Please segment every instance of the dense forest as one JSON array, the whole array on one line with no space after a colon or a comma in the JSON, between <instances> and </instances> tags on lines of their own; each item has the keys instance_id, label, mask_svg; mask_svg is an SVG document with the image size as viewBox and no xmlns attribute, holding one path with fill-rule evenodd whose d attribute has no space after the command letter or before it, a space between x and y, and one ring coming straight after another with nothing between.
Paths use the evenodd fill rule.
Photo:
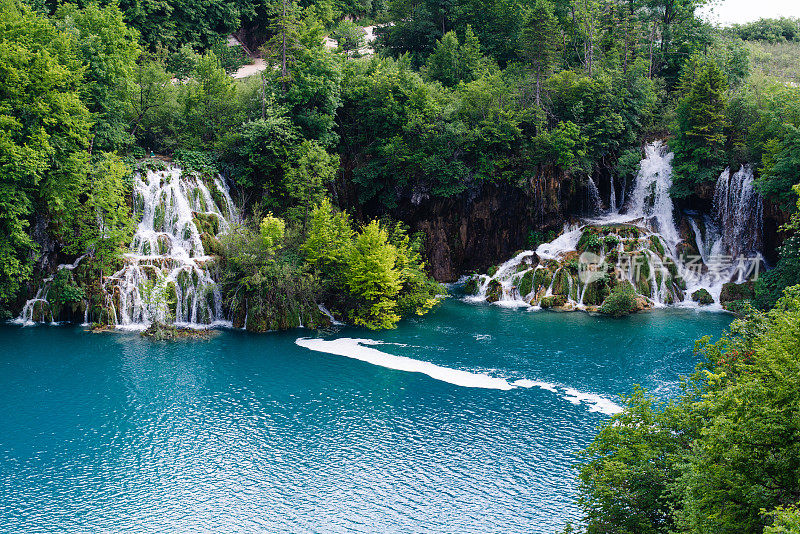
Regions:
<instances>
[{"instance_id":1,"label":"dense forest","mask_svg":"<svg viewBox=\"0 0 800 534\"><path fill-rule=\"evenodd\" d=\"M665 137L675 154L672 196L679 207L702 207L723 167L751 163L774 224L773 269L760 279L726 338L697 345L702 362L678 399L663 406L638 389L585 453L580 488L588 532L798 532L800 495L798 325L800 266L796 184L800 179L800 22L794 19L766 20L724 29L714 28L694 15L703 0L383 0L86 2L0 0L0 312L9 319L55 266L85 256L78 269L58 272L48 297L66 315L87 300L92 321L110 321L102 281L120 267L136 225L131 176L173 162L201 177L223 176L243 217L229 233L205 236L203 246L214 258L225 310L239 325L255 331L294 327L305 317L321 321L319 303L350 324L389 329L401 318L429 311L446 290L436 280L449 282L469 268L485 268L523 246L534 247L563 223L566 215L581 211L585 176L635 176L645 140ZM507 207L477 225L467 207L489 202ZM241 79L229 75L255 56L267 62L262 73ZM365 53L361 24L377 23L375 48ZM339 43L338 49L324 46L327 35ZM232 33L242 44L227 46Z\"/></svg>"}]
</instances>

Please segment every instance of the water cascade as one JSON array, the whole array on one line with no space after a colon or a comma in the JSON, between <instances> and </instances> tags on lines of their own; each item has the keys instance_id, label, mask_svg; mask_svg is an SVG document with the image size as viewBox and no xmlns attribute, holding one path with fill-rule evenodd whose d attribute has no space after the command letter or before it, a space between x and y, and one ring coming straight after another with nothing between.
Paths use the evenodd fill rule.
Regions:
<instances>
[{"instance_id":1,"label":"water cascade","mask_svg":"<svg viewBox=\"0 0 800 534\"><path fill-rule=\"evenodd\" d=\"M610 189L609 198L609 205L610 213L616 213L618 210L616 200L615 181L613 175L610 175L609 180Z\"/></svg>"},{"instance_id":2,"label":"water cascade","mask_svg":"<svg viewBox=\"0 0 800 534\"><path fill-rule=\"evenodd\" d=\"M735 173L731 174L730 169L725 169L719 178L716 184L713 207L715 219L722 228L722 243L727 253L735 257L755 253L760 249L762 237L763 206L761 196L755 189L753 171L751 166L747 165L742 167Z\"/></svg>"},{"instance_id":3,"label":"water cascade","mask_svg":"<svg viewBox=\"0 0 800 534\"><path fill-rule=\"evenodd\" d=\"M588 201L589 209L589 213L593 215L597 215L601 213L603 208L601 196L596 184L592 178L588 176L587 181Z\"/></svg>"},{"instance_id":4,"label":"water cascade","mask_svg":"<svg viewBox=\"0 0 800 534\"><path fill-rule=\"evenodd\" d=\"M673 155L662 142L656 142L645 146L645 155L626 205L623 186L621 203L616 207L613 180L610 199L611 211L604 215L587 219L576 225L567 225L559 237L532 250L522 252L501 265L490 275L481 275L464 280L468 300L493 302L508 306L561 307L567 309L590 309L600 305L607 294L610 279L632 285L642 307L673 305L696 306L695 300L711 299L718 308L723 285L728 282L744 283L761 257L757 252L760 241L761 200L753 189L752 170L746 166L732 176L726 171L717 183L715 215L686 214L691 231L682 235L673 216L674 208L670 194ZM748 252L750 257L720 261L720 254L725 250L731 255ZM589 178L589 192L594 182Z\"/></svg>"},{"instance_id":5,"label":"water cascade","mask_svg":"<svg viewBox=\"0 0 800 534\"><path fill-rule=\"evenodd\" d=\"M56 268L56 272L42 281L34 297L26 302L19 317L12 322L24 325L32 325L38 322L55 322L55 318L48 298L53 281L57 274L64 270L71 271L75 270L86 255L82 255L75 260L72 264L61 264ZM88 312L88 307L84 302L84 306Z\"/></svg>"},{"instance_id":6,"label":"water cascade","mask_svg":"<svg viewBox=\"0 0 800 534\"><path fill-rule=\"evenodd\" d=\"M118 327L137 329L145 327L154 321L197 327L225 324L220 292L209 268L214 259L213 252L218 242L217 237L227 232L237 215L227 188L220 178L204 178L194 173L184 173L180 168L172 167L165 170L137 174L134 178L134 215L140 220L128 254L124 255L125 266L104 281L109 316Z\"/></svg>"}]
</instances>

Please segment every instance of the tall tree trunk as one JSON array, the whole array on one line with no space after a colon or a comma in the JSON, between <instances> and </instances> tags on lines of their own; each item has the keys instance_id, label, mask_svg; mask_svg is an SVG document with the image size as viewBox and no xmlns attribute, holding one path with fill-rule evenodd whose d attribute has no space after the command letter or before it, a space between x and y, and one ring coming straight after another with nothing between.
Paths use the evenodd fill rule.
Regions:
<instances>
[{"instance_id":1,"label":"tall tree trunk","mask_svg":"<svg viewBox=\"0 0 800 534\"><path fill-rule=\"evenodd\" d=\"M286 15L286 4L287 0L283 0L283 9L282 32L282 88L283 92L286 92L286 79L287 75L286 56L286 22L287 24Z\"/></svg>"}]
</instances>

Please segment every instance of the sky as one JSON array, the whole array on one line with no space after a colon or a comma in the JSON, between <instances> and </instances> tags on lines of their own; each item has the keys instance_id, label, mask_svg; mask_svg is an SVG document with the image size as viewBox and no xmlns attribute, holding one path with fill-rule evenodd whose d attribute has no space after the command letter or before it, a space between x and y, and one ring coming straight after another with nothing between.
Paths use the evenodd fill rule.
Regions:
<instances>
[{"instance_id":1,"label":"sky","mask_svg":"<svg viewBox=\"0 0 800 534\"><path fill-rule=\"evenodd\" d=\"M711 22L727 25L752 21L761 18L800 17L800 0L718 0L710 6L704 7L700 12L703 17Z\"/></svg>"}]
</instances>

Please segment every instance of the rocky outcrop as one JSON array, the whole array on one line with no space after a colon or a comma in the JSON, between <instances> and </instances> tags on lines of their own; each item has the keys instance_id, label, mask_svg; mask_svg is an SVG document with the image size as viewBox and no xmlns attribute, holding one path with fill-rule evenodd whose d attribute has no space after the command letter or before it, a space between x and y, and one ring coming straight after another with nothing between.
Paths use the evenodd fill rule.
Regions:
<instances>
[{"instance_id":1,"label":"rocky outcrop","mask_svg":"<svg viewBox=\"0 0 800 534\"><path fill-rule=\"evenodd\" d=\"M519 250L526 248L530 232L560 231L569 213L579 213L584 207L581 201L586 195L570 176L551 169L546 169L523 185L499 184L487 184L452 198L432 198L416 203L409 201L403 203L392 215L410 225L413 232L423 232L426 237L426 255L432 276L439 281L453 281L466 272L486 270Z\"/></svg>"}]
</instances>

